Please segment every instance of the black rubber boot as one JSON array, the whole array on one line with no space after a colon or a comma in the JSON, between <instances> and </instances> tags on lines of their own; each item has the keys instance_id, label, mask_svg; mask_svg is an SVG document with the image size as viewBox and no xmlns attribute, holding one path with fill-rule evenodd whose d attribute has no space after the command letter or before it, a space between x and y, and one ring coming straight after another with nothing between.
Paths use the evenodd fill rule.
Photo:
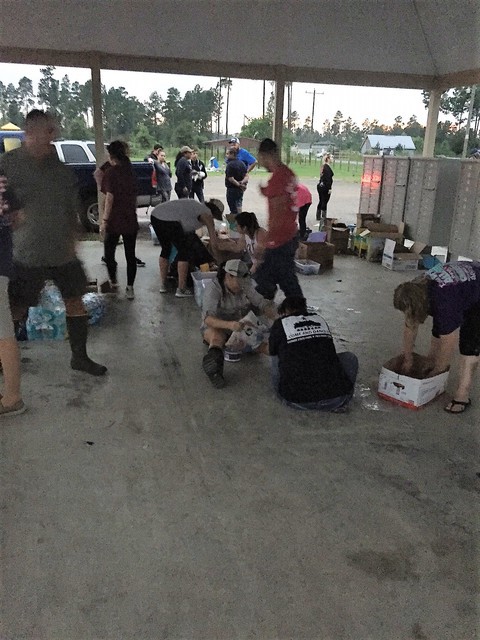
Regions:
<instances>
[{"instance_id":1,"label":"black rubber boot","mask_svg":"<svg viewBox=\"0 0 480 640\"><path fill-rule=\"evenodd\" d=\"M204 371L215 388L220 388L224 387L225 383L223 376L224 359L223 350L218 347L211 347L203 359L202 365Z\"/></svg>"},{"instance_id":2,"label":"black rubber boot","mask_svg":"<svg viewBox=\"0 0 480 640\"><path fill-rule=\"evenodd\" d=\"M71 317L67 316L67 325L71 349L72 353L71 364L72 369L86 372L97 377L103 375L108 371L106 367L95 362L90 359L87 354L86 347L88 331L88 316L79 316Z\"/></svg>"}]
</instances>

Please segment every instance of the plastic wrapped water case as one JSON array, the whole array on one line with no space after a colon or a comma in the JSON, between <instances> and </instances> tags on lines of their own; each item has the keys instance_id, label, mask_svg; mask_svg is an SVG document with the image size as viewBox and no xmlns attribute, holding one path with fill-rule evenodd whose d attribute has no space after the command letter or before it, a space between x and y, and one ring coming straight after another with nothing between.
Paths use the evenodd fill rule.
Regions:
<instances>
[{"instance_id":1,"label":"plastic wrapped water case","mask_svg":"<svg viewBox=\"0 0 480 640\"><path fill-rule=\"evenodd\" d=\"M191 273L191 274L194 285L194 294L195 300L198 306L202 308L203 299L206 291L211 285L217 274L216 272L209 272L195 271Z\"/></svg>"},{"instance_id":2,"label":"plastic wrapped water case","mask_svg":"<svg viewBox=\"0 0 480 640\"><path fill-rule=\"evenodd\" d=\"M47 282L41 293L38 306L29 308L26 328L28 340L64 340L66 333L66 316L65 307L59 290L53 283Z\"/></svg>"}]
</instances>

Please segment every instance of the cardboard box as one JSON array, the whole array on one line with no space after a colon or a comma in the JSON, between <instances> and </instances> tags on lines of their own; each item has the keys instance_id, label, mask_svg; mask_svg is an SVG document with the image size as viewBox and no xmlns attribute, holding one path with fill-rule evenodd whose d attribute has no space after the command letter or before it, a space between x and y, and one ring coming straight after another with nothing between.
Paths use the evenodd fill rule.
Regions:
<instances>
[{"instance_id":1,"label":"cardboard box","mask_svg":"<svg viewBox=\"0 0 480 640\"><path fill-rule=\"evenodd\" d=\"M397 231L373 231L366 229L359 234L361 238L366 239L366 259L370 261L376 261L381 262L383 254L386 239L399 240L403 240L404 223L403 222L399 225L385 225L389 227L393 227ZM361 250L358 255L362 255Z\"/></svg>"},{"instance_id":2,"label":"cardboard box","mask_svg":"<svg viewBox=\"0 0 480 640\"><path fill-rule=\"evenodd\" d=\"M344 254L348 252L349 245L350 239L350 230L345 226L334 226L328 229L327 238L328 242L333 244L335 247L335 254Z\"/></svg>"},{"instance_id":3,"label":"cardboard box","mask_svg":"<svg viewBox=\"0 0 480 640\"><path fill-rule=\"evenodd\" d=\"M380 222L380 215L370 214L357 214L357 220L356 224L357 230L366 228L366 223L369 222Z\"/></svg>"},{"instance_id":4,"label":"cardboard box","mask_svg":"<svg viewBox=\"0 0 480 640\"><path fill-rule=\"evenodd\" d=\"M306 259L301 260L295 259L295 264L296 270L304 275L315 275L319 273L320 268L321 264L312 260Z\"/></svg>"},{"instance_id":5,"label":"cardboard box","mask_svg":"<svg viewBox=\"0 0 480 640\"><path fill-rule=\"evenodd\" d=\"M378 395L384 399L399 405L412 409L418 409L426 405L444 392L446 388L449 372L447 371L436 376L424 378L407 376L399 373L402 356L397 356L384 364L380 373L378 391ZM416 369L425 358L414 353L414 364Z\"/></svg>"},{"instance_id":6,"label":"cardboard box","mask_svg":"<svg viewBox=\"0 0 480 640\"><path fill-rule=\"evenodd\" d=\"M395 241L396 240L386 239L382 259L382 266L388 269L398 271L410 271L417 270L419 261L422 256L422 252L429 252L424 243L415 242L409 249L402 244Z\"/></svg>"},{"instance_id":7,"label":"cardboard box","mask_svg":"<svg viewBox=\"0 0 480 640\"><path fill-rule=\"evenodd\" d=\"M333 268L333 263L335 251L335 247L333 244L326 242L321 243L317 242L301 242L297 251L296 258L299 260L311 260L321 264L322 271Z\"/></svg>"}]
</instances>

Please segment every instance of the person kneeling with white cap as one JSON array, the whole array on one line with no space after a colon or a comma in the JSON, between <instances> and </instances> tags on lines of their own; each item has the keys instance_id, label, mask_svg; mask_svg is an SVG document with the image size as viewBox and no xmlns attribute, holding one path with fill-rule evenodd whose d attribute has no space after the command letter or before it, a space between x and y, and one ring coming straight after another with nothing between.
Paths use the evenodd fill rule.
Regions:
<instances>
[{"instance_id":1,"label":"person kneeling with white cap","mask_svg":"<svg viewBox=\"0 0 480 640\"><path fill-rule=\"evenodd\" d=\"M202 307L203 311L203 323L201 329L204 341L208 344L209 349L203 360L203 369L215 387L220 388L224 386L223 368L224 358L223 349L232 332L242 330L243 326L240 320L251 310L257 311L272 319L276 318L276 306L256 291L249 275L248 267L242 260L234 259L226 262L220 266L217 275L209 289L205 293Z\"/></svg>"}]
</instances>

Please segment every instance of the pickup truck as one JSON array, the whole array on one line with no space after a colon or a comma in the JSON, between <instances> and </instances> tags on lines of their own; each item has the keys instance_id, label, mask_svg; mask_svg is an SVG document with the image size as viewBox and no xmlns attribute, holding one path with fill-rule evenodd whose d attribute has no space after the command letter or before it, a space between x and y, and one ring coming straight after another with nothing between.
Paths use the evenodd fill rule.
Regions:
<instances>
[{"instance_id":1,"label":"pickup truck","mask_svg":"<svg viewBox=\"0 0 480 640\"><path fill-rule=\"evenodd\" d=\"M55 148L60 160L70 167L77 176L82 208L79 214L80 220L86 230L98 232L99 227L98 220L98 209L97 186L93 174L95 167L95 143L91 141L65 140L58 140L51 143ZM147 162L137 162L132 162L133 170L137 178L137 207L144 208L156 204L154 191L151 180L152 172L152 165Z\"/></svg>"}]
</instances>

